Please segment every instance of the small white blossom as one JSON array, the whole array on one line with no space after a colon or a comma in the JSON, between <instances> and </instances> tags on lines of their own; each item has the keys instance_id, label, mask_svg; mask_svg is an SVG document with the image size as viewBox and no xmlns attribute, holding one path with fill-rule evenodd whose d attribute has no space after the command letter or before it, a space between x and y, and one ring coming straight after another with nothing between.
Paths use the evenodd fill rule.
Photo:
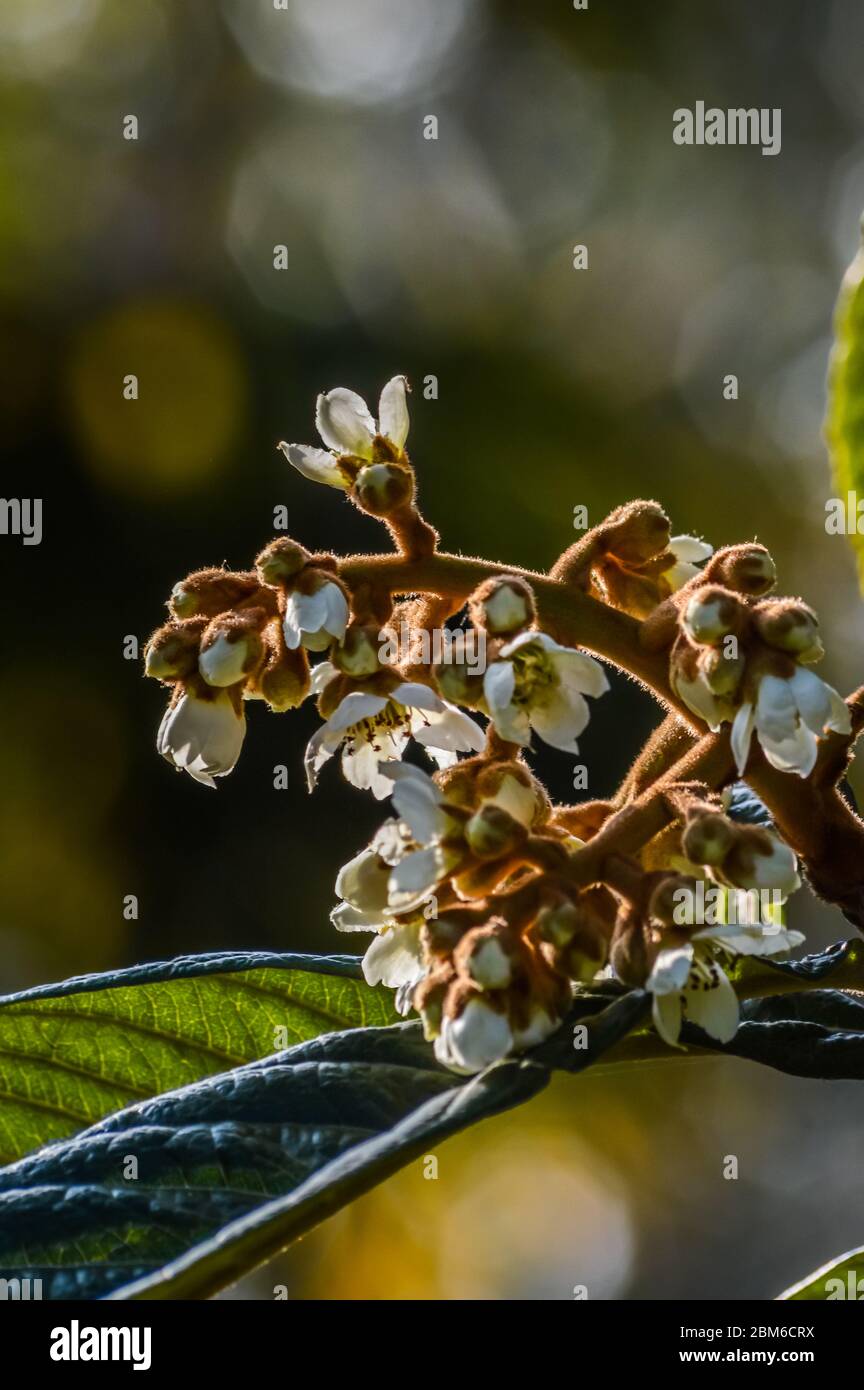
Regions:
<instances>
[{"instance_id":1,"label":"small white blossom","mask_svg":"<svg viewBox=\"0 0 864 1390\"><path fill-rule=\"evenodd\" d=\"M480 752L484 746L484 736L479 726L464 713L446 702L427 686L414 682L401 682L386 695L355 691L345 696L325 724L313 736L307 747L305 763L309 788L314 789L321 766L342 747L342 767L347 780L359 788L370 789L378 800L391 794L391 781L380 773L379 764L384 761L400 760L410 737L422 744L441 767L453 765L459 752ZM322 667L317 667L315 673L319 686L323 681Z\"/></svg>"},{"instance_id":2,"label":"small white blossom","mask_svg":"<svg viewBox=\"0 0 864 1390\"><path fill-rule=\"evenodd\" d=\"M569 753L578 753L577 738L588 724L589 710L585 695L599 696L609 688L605 672L595 658L560 645L545 633L530 631L520 634L500 650L499 659L489 665L484 677L484 697L495 728L504 740L524 746L529 745L532 728L548 745Z\"/></svg>"},{"instance_id":3,"label":"small white blossom","mask_svg":"<svg viewBox=\"0 0 864 1390\"><path fill-rule=\"evenodd\" d=\"M765 674L760 679L755 700L743 703L736 714L732 727L731 744L739 774L743 774L748 758L754 729L767 761L776 769L806 777L812 770L817 759L819 737L831 731L847 734L852 730L849 710L839 693L808 668L798 666L789 679Z\"/></svg>"},{"instance_id":4,"label":"small white blossom","mask_svg":"<svg viewBox=\"0 0 864 1390\"><path fill-rule=\"evenodd\" d=\"M652 1005L654 1025L661 1037L672 1046L677 1046L684 1017L701 1027L710 1036L723 1043L730 1041L737 1031L739 1016L738 998L721 962L724 955L771 955L791 950L804 940L802 933L763 925L720 925L695 931L686 944L661 949L645 986L653 995Z\"/></svg>"},{"instance_id":5,"label":"small white blossom","mask_svg":"<svg viewBox=\"0 0 864 1390\"><path fill-rule=\"evenodd\" d=\"M196 780L211 787L215 786L214 777L227 775L235 766L241 750L245 733L245 719L242 712L238 713L230 696L221 692L206 700L187 690L175 705L165 712L157 737L157 750L167 760L188 773Z\"/></svg>"},{"instance_id":6,"label":"small white blossom","mask_svg":"<svg viewBox=\"0 0 864 1390\"><path fill-rule=\"evenodd\" d=\"M279 447L291 465L309 479L346 490L352 485L354 474L340 465L340 457L347 456L368 462L373 460L373 446L376 435L384 436L399 452L403 448L409 428L405 378L397 375L385 384L379 399L379 416L377 424L365 402L356 392L340 387L319 395L316 405L316 425L327 450L305 445L280 442Z\"/></svg>"}]
</instances>

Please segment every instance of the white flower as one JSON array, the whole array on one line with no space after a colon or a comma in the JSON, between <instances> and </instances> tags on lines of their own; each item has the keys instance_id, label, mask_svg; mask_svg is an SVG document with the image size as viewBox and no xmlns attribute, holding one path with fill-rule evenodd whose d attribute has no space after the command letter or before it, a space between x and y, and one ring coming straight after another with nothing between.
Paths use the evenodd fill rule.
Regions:
<instances>
[{"instance_id":1,"label":"white flower","mask_svg":"<svg viewBox=\"0 0 864 1390\"><path fill-rule=\"evenodd\" d=\"M663 578L674 593L700 572L700 565L713 554L713 547L709 544L689 535L672 536L667 549L674 555L674 564L663 572Z\"/></svg>"},{"instance_id":2,"label":"white flower","mask_svg":"<svg viewBox=\"0 0 864 1390\"><path fill-rule=\"evenodd\" d=\"M245 733L245 719L241 710L238 714L230 695L221 692L208 699L203 699L187 690L177 703L165 712L157 737L157 751L179 769L185 770L196 780L211 787L215 786L214 777L227 775L234 768L240 753Z\"/></svg>"},{"instance_id":3,"label":"white flower","mask_svg":"<svg viewBox=\"0 0 864 1390\"><path fill-rule=\"evenodd\" d=\"M309 479L346 490L353 484L354 472L340 466L340 456L348 456L368 462L373 460L373 446L376 435L384 436L399 452L403 448L409 428L405 378L397 375L385 384L379 399L379 416L377 424L363 399L353 391L341 387L319 395L316 406L316 425L327 450L300 444L279 443L279 447L291 465Z\"/></svg>"},{"instance_id":4,"label":"white flower","mask_svg":"<svg viewBox=\"0 0 864 1390\"><path fill-rule=\"evenodd\" d=\"M759 682L755 703L749 701L742 704L733 720L731 744L739 774L743 774L748 759L754 727L766 759L776 769L807 777L815 765L818 749L818 738L831 730L846 734L852 730L849 710L839 694L812 671L800 665L789 679L764 674Z\"/></svg>"},{"instance_id":5,"label":"white flower","mask_svg":"<svg viewBox=\"0 0 864 1390\"><path fill-rule=\"evenodd\" d=\"M349 618L348 603L340 586L330 581L325 581L314 593L307 595L294 590L287 597L283 626L286 645L292 651L302 645L312 651L326 650L334 640L341 641L344 637Z\"/></svg>"},{"instance_id":6,"label":"white flower","mask_svg":"<svg viewBox=\"0 0 864 1390\"><path fill-rule=\"evenodd\" d=\"M372 847L365 849L341 869L336 882L336 893L344 900L331 912L331 920L339 931L374 931L375 935L363 958L362 968L369 985L383 984L396 991L396 1008L403 1015L410 1009L413 990L425 975L418 922L398 922L388 905L388 888L390 866L378 851L387 838L379 833Z\"/></svg>"},{"instance_id":7,"label":"white flower","mask_svg":"<svg viewBox=\"0 0 864 1390\"><path fill-rule=\"evenodd\" d=\"M686 944L660 950L645 987L653 994L652 1008L654 1025L661 1037L670 1045L677 1046L684 1016L720 1042L729 1042L737 1031L739 1016L738 997L717 956L752 955L769 955L791 950L805 939L800 932L762 925L722 925L696 930Z\"/></svg>"},{"instance_id":8,"label":"white flower","mask_svg":"<svg viewBox=\"0 0 864 1390\"><path fill-rule=\"evenodd\" d=\"M313 736L307 747L305 761L309 790L314 788L320 768L343 744L342 767L347 780L360 789L370 789L378 800L390 795L392 782L378 771L381 761L400 759L410 737L426 747L439 766L451 766L459 752L480 752L484 746L484 736L478 725L460 710L444 701L427 686L413 682L401 682L387 696L357 691L347 694L328 720ZM319 666L315 673L320 689L325 677Z\"/></svg>"},{"instance_id":9,"label":"white flower","mask_svg":"<svg viewBox=\"0 0 864 1390\"><path fill-rule=\"evenodd\" d=\"M600 696L610 687L601 665L590 656L560 645L544 633L529 631L520 634L502 648L498 660L490 664L484 676L484 697L496 730L507 741L524 746L529 744L532 728L548 745L569 753L578 753L577 738L589 720L589 709L584 695Z\"/></svg>"}]
</instances>

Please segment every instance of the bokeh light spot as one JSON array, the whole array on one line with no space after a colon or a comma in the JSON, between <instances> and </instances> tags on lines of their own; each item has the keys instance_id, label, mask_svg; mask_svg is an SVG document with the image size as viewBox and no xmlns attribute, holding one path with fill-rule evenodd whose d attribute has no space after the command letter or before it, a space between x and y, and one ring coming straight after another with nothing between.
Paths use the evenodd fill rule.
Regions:
<instances>
[{"instance_id":1,"label":"bokeh light spot","mask_svg":"<svg viewBox=\"0 0 864 1390\"><path fill-rule=\"evenodd\" d=\"M200 306L181 303L152 301L125 304L83 330L69 364L68 387L73 418L89 468L118 489L151 496L192 491L223 468L246 416L247 385L243 362L234 339L222 321Z\"/></svg>"}]
</instances>

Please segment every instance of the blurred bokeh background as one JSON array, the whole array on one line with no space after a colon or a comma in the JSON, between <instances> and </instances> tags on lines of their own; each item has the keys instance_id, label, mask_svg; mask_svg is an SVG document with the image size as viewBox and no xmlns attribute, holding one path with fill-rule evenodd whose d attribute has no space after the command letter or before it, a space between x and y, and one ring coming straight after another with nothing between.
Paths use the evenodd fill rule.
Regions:
<instances>
[{"instance_id":1,"label":"blurred bokeh background","mask_svg":"<svg viewBox=\"0 0 864 1390\"><path fill-rule=\"evenodd\" d=\"M0 9L0 272L3 495L45 499L42 545L2 536L0 991L145 959L216 948L342 949L327 921L336 870L377 824L380 810L328 768L314 799L305 794L300 757L317 718L311 708L278 719L254 707L242 762L215 794L172 772L153 749L164 696L123 649L159 624L172 582L204 564L245 567L272 532L273 507L287 505L291 532L310 546L349 551L383 544L372 521L290 471L274 448L280 437L312 442L315 393L341 383L370 396L396 371L413 380L411 441L424 506L450 547L544 569L573 538L573 507L586 504L592 523L633 495L658 496L680 529L721 544L758 536L777 557L784 591L806 595L821 613L829 654L825 674L843 689L860 682L861 607L846 541L824 534L824 501L833 493L820 434L832 307L864 202L864 10L858 0L730 0L722 6L609 0L577 12L567 0L199 0L5 0ZM568 1298L583 1283L592 1298L764 1298L864 1236L861 1092L717 1060L563 1079L528 1107L447 1144L434 1182L408 1169L239 1288L233 1297L267 1297L283 1282L292 1298ZM657 717L650 701L621 678L595 709L583 746L591 796L610 792ZM672 111L696 104L782 108L782 153L673 145ZM844 923L801 896L792 919L818 944L844 934ZM566 758L536 760L559 798L571 790ZM723 1159L739 1157L739 1181L723 1180ZM274 765L289 766L288 789L273 789ZM726 374L739 377L739 399L723 399ZM126 375L139 377L139 400L123 399ZM140 902L138 921L123 920L126 894ZM574 245L588 247L588 269L573 269ZM437 377L437 400L418 388Z\"/></svg>"}]
</instances>

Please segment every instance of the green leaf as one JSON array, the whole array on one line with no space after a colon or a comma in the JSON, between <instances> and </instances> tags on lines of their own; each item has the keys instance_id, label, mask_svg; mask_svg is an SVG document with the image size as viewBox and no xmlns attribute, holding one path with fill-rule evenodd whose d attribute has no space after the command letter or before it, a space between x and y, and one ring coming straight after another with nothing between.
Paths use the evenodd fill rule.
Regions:
<instances>
[{"instance_id":1,"label":"green leaf","mask_svg":"<svg viewBox=\"0 0 864 1390\"><path fill-rule=\"evenodd\" d=\"M779 1294L777 1301L827 1301L842 1299L859 1301L859 1280L863 1281L860 1288L864 1294L864 1246L850 1250Z\"/></svg>"},{"instance_id":2,"label":"green leaf","mask_svg":"<svg viewBox=\"0 0 864 1390\"><path fill-rule=\"evenodd\" d=\"M826 437L831 457L835 484L845 509L847 493L852 492L864 499L864 247L860 247L843 278L835 314L835 342L829 365ZM864 583L864 537L857 534L857 525L850 535L858 559L859 573Z\"/></svg>"},{"instance_id":3,"label":"green leaf","mask_svg":"<svg viewBox=\"0 0 864 1390\"><path fill-rule=\"evenodd\" d=\"M555 1066L580 1071L621 1038L645 1010L641 992L617 997L585 993L557 1035L530 1055L502 1062L468 1081L440 1068L417 1023L329 1034L278 1054L131 1107L0 1172L0 1277L42 1279L45 1298L199 1298L208 1296L267 1259L343 1205L465 1126L529 1099L545 1087ZM137 1178L128 1177L128 1158L137 1160ZM585 1022L585 1034L574 1037L574 1025Z\"/></svg>"},{"instance_id":4,"label":"green leaf","mask_svg":"<svg viewBox=\"0 0 864 1390\"><path fill-rule=\"evenodd\" d=\"M391 991L365 985L356 958L236 953L187 957L71 980L0 999L0 1163L7 1163L51 1141L66 1137L136 1100L145 1099L277 1051L276 1028L285 1028L284 1044L302 1042L323 1033L355 1026L386 1025L396 1020Z\"/></svg>"},{"instance_id":5,"label":"green leaf","mask_svg":"<svg viewBox=\"0 0 864 1390\"><path fill-rule=\"evenodd\" d=\"M859 998L834 990L811 990L747 1000L741 1004L741 1021L734 1038L722 1046L710 1038L700 1029L688 1023L682 1030L682 1040L713 1051L748 1059L793 1075L825 1079L864 1079L864 1003Z\"/></svg>"}]
</instances>

